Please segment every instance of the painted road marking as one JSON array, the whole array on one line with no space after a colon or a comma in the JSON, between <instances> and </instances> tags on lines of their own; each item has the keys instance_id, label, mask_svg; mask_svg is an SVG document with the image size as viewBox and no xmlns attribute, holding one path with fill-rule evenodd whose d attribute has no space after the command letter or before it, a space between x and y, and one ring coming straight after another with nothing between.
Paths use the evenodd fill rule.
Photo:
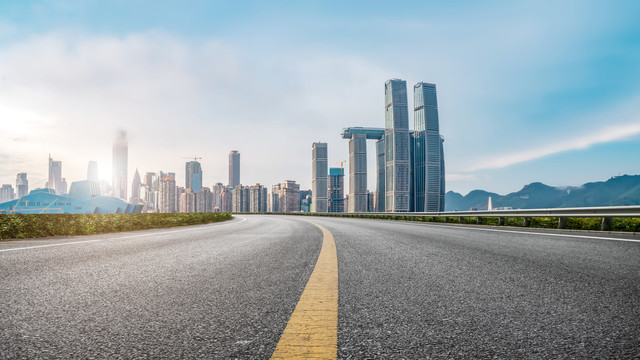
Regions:
<instances>
[{"instance_id":1,"label":"painted road marking","mask_svg":"<svg viewBox=\"0 0 640 360\"><path fill-rule=\"evenodd\" d=\"M205 227L200 226L202 227L183 229L171 231L159 232L129 236L125 236L103 239L98 239L79 241L67 242L63 243L40 245L33 246L12 248L4 249L0 249L0 253L5 252L43 248L69 245L90 243L102 241L107 240L114 240L134 238L148 236L161 235L182 232L193 231L197 230L201 230ZM246 218L240 218L241 220L234 222L218 224L213 223L211 227L221 227L227 225L236 224L242 222L246 220Z\"/></svg>"},{"instance_id":2,"label":"painted road marking","mask_svg":"<svg viewBox=\"0 0 640 360\"><path fill-rule=\"evenodd\" d=\"M336 247L332 234L326 229L318 224L312 223L323 231L323 244L318 260L298 303L279 341L271 359L337 359L338 295L338 268Z\"/></svg>"}]
</instances>

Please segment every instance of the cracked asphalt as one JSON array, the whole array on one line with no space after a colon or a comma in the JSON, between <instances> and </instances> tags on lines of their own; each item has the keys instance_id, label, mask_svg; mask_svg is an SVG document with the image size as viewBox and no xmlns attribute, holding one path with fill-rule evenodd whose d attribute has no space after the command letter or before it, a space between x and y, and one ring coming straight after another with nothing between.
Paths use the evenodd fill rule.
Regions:
<instances>
[{"instance_id":1,"label":"cracked asphalt","mask_svg":"<svg viewBox=\"0 0 640 360\"><path fill-rule=\"evenodd\" d=\"M498 229L378 220L316 217L242 215L227 223L90 236L0 242L0 358L18 359L57 358L172 358L269 359L313 269L322 244L322 232L307 221L318 223L332 232L337 247L339 280L338 357L348 359L513 358L640 358L640 243L592 238L600 235L562 232L508 233ZM639 239L629 235L606 234L607 238Z\"/></svg>"}]
</instances>

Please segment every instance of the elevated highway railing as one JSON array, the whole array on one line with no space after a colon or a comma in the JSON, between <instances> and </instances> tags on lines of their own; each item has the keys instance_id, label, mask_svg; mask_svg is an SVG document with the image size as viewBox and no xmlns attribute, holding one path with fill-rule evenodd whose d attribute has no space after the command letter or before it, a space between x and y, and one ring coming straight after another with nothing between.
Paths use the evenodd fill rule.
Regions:
<instances>
[{"instance_id":1,"label":"elevated highway railing","mask_svg":"<svg viewBox=\"0 0 640 360\"><path fill-rule=\"evenodd\" d=\"M432 212L424 212L420 213L410 212L385 212L381 213L377 212L345 213L286 213L292 215L298 215L303 214L325 216L381 217L424 218L444 218L442 222L451 222L451 220L457 218L459 223L474 223L483 224L485 218L498 218L497 225L507 225L507 219L516 218L521 218L523 223L519 226L530 227L532 219L537 218L557 218L557 229L564 229L567 225L568 220L572 218L601 218L600 226L600 230L606 231L611 230L612 222L613 218L636 218L640 219L640 206L610 206L608 207L553 208L543 209L492 210L464 211Z\"/></svg>"}]
</instances>

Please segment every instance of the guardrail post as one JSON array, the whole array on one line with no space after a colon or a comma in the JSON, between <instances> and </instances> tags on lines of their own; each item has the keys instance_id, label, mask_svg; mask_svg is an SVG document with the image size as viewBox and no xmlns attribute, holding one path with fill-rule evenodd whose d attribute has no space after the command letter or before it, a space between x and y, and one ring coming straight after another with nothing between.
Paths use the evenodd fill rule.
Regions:
<instances>
[{"instance_id":1,"label":"guardrail post","mask_svg":"<svg viewBox=\"0 0 640 360\"><path fill-rule=\"evenodd\" d=\"M607 231L611 230L612 222L612 218L610 217L603 217L601 226L601 230L603 231Z\"/></svg>"},{"instance_id":2,"label":"guardrail post","mask_svg":"<svg viewBox=\"0 0 640 360\"><path fill-rule=\"evenodd\" d=\"M483 218L481 217L477 217L477 224L482 224Z\"/></svg>"},{"instance_id":3,"label":"guardrail post","mask_svg":"<svg viewBox=\"0 0 640 360\"><path fill-rule=\"evenodd\" d=\"M505 217L499 217L498 226L504 226L505 224Z\"/></svg>"},{"instance_id":4,"label":"guardrail post","mask_svg":"<svg viewBox=\"0 0 640 360\"><path fill-rule=\"evenodd\" d=\"M531 223L531 218L529 217L525 217L523 223L523 227L530 227Z\"/></svg>"},{"instance_id":5,"label":"guardrail post","mask_svg":"<svg viewBox=\"0 0 640 360\"><path fill-rule=\"evenodd\" d=\"M558 225L558 229L564 229L566 226L567 221L567 217L560 217L559 220Z\"/></svg>"},{"instance_id":6,"label":"guardrail post","mask_svg":"<svg viewBox=\"0 0 640 360\"><path fill-rule=\"evenodd\" d=\"M449 217L447 216L444 217L444 222L447 223L449 222Z\"/></svg>"}]
</instances>

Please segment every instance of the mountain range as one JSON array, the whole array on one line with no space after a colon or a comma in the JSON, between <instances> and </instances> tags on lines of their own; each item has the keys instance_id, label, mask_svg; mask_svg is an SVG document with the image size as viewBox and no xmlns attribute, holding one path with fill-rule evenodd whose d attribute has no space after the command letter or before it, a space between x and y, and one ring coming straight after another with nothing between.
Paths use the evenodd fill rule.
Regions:
<instances>
[{"instance_id":1,"label":"mountain range","mask_svg":"<svg viewBox=\"0 0 640 360\"><path fill-rule=\"evenodd\" d=\"M473 190L465 196L452 191L447 192L445 196L445 211L460 211L472 209L486 210L488 206L488 200L491 196L493 208L504 207L510 207L514 209L552 208L640 205L640 175L623 175L614 177L606 181L586 183L580 186L558 187L549 186L539 182L535 182L525 186L519 191L504 196L482 190Z\"/></svg>"}]
</instances>

